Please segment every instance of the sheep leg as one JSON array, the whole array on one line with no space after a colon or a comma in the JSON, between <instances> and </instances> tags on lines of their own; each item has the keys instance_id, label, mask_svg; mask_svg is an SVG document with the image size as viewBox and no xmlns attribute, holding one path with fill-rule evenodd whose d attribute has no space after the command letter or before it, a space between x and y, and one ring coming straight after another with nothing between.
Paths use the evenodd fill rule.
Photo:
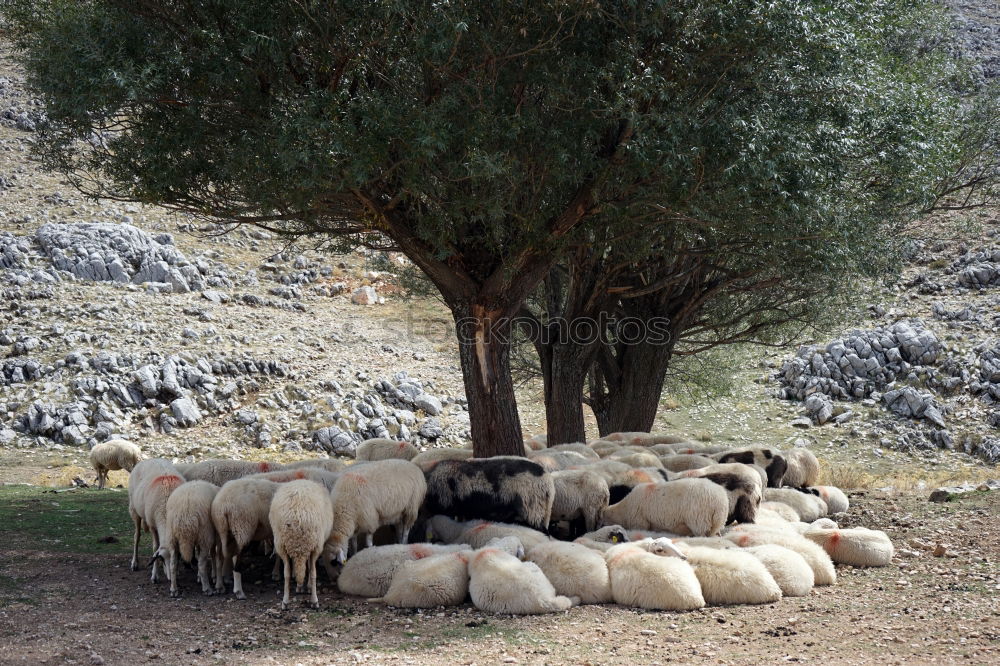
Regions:
<instances>
[{"instance_id":1,"label":"sheep leg","mask_svg":"<svg viewBox=\"0 0 1000 666\"><path fill-rule=\"evenodd\" d=\"M331 583L337 579L337 575L331 563L331 559L325 549L320 553L320 559L323 565L326 574Z\"/></svg>"},{"instance_id":2,"label":"sheep leg","mask_svg":"<svg viewBox=\"0 0 1000 666\"><path fill-rule=\"evenodd\" d=\"M214 592L210 582L210 567L213 559L209 550L200 550L198 557L198 569L201 580L202 588L202 593L207 596L211 596Z\"/></svg>"},{"instance_id":3,"label":"sheep leg","mask_svg":"<svg viewBox=\"0 0 1000 666\"><path fill-rule=\"evenodd\" d=\"M284 566L284 584L283 593L282 610L287 610L288 608L290 597L290 588L291 572L290 559L283 555L281 556Z\"/></svg>"},{"instance_id":4,"label":"sheep leg","mask_svg":"<svg viewBox=\"0 0 1000 666\"><path fill-rule=\"evenodd\" d=\"M310 554L308 575L309 577L310 599L310 607L315 609L319 608L317 589L317 581L316 560L318 556L315 552Z\"/></svg>"},{"instance_id":5,"label":"sheep leg","mask_svg":"<svg viewBox=\"0 0 1000 666\"><path fill-rule=\"evenodd\" d=\"M397 543L402 544L407 544L410 526L404 522L400 522L395 525L396 536L397 538Z\"/></svg>"},{"instance_id":6,"label":"sheep leg","mask_svg":"<svg viewBox=\"0 0 1000 666\"><path fill-rule=\"evenodd\" d=\"M366 548L372 548L373 546L373 533L366 533L365 538Z\"/></svg>"},{"instance_id":7,"label":"sheep leg","mask_svg":"<svg viewBox=\"0 0 1000 666\"><path fill-rule=\"evenodd\" d=\"M162 557L158 557L160 546L158 531L156 529L151 530L154 543L154 557L151 578L151 582L155 583L159 583L159 576Z\"/></svg>"},{"instance_id":8,"label":"sheep leg","mask_svg":"<svg viewBox=\"0 0 1000 666\"><path fill-rule=\"evenodd\" d=\"M135 527L133 545L133 555L130 566L131 571L139 571L138 558L138 552L141 533L141 527L142 519L137 515L133 514L133 521Z\"/></svg>"},{"instance_id":9,"label":"sheep leg","mask_svg":"<svg viewBox=\"0 0 1000 666\"><path fill-rule=\"evenodd\" d=\"M172 598L176 598L180 596L177 584L178 572L178 562L179 558L176 547L170 547L169 552L170 590L170 595Z\"/></svg>"},{"instance_id":10,"label":"sheep leg","mask_svg":"<svg viewBox=\"0 0 1000 666\"><path fill-rule=\"evenodd\" d=\"M348 554L351 555L355 554L357 551L357 537L358 536L354 535L350 537L349 541Z\"/></svg>"},{"instance_id":11,"label":"sheep leg","mask_svg":"<svg viewBox=\"0 0 1000 666\"><path fill-rule=\"evenodd\" d=\"M238 569L239 559L239 551L232 558L233 591L238 599L247 599L242 587L242 577L241 573Z\"/></svg>"}]
</instances>

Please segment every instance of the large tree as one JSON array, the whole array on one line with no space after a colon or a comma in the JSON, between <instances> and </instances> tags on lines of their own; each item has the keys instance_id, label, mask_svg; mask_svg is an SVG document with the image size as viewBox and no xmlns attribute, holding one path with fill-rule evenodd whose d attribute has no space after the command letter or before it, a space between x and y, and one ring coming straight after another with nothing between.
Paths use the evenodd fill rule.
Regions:
<instances>
[{"instance_id":1,"label":"large tree","mask_svg":"<svg viewBox=\"0 0 1000 666\"><path fill-rule=\"evenodd\" d=\"M155 203L233 224L254 224L293 236L320 235L404 252L431 279L455 317L476 455L520 453L521 435L510 370L510 320L582 229L622 229L699 189L706 168L745 129L768 117L773 99L818 116L799 120L831 125L780 158L801 168L795 179L828 179L838 167L825 156L842 138L844 89L852 85L859 99L880 96L864 86L873 79L839 55L866 20L879 24L881 2L759 3L749 0L656 2L544 0L530 2L386 0L15 0L7 4L31 83L48 107L37 147L46 164L67 174L80 189L98 196ZM771 151L754 146L733 172L749 182L769 177ZM789 183L775 179L768 191L779 206L821 206L823 201L783 196ZM823 104L833 82L835 103ZM810 215L809 224L824 224L823 215ZM784 130L765 122L776 138ZM635 234L657 227L642 223ZM697 145L687 138L697 128Z\"/></svg>"}]
</instances>

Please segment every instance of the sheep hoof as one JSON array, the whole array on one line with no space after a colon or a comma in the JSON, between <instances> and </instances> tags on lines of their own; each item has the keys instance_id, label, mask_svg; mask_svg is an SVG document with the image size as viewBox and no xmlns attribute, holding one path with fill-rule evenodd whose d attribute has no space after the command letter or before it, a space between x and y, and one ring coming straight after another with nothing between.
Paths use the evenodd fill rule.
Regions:
<instances>
[{"instance_id":1,"label":"sheep hoof","mask_svg":"<svg viewBox=\"0 0 1000 666\"><path fill-rule=\"evenodd\" d=\"M136 560L132 560L130 564L130 570L134 572L139 570L138 564Z\"/></svg>"},{"instance_id":2,"label":"sheep hoof","mask_svg":"<svg viewBox=\"0 0 1000 666\"><path fill-rule=\"evenodd\" d=\"M203 591L202 592L204 596L213 596L216 594L215 590L209 589L203 589Z\"/></svg>"},{"instance_id":3,"label":"sheep hoof","mask_svg":"<svg viewBox=\"0 0 1000 666\"><path fill-rule=\"evenodd\" d=\"M180 590L171 590L169 595L173 598L179 598L181 595L179 591Z\"/></svg>"},{"instance_id":4,"label":"sheep hoof","mask_svg":"<svg viewBox=\"0 0 1000 666\"><path fill-rule=\"evenodd\" d=\"M317 610L321 607L318 601L314 602L310 601L308 604L309 608L311 608Z\"/></svg>"},{"instance_id":5,"label":"sheep hoof","mask_svg":"<svg viewBox=\"0 0 1000 666\"><path fill-rule=\"evenodd\" d=\"M281 605L281 610L285 611L288 610L288 603L282 602Z\"/></svg>"},{"instance_id":6,"label":"sheep hoof","mask_svg":"<svg viewBox=\"0 0 1000 666\"><path fill-rule=\"evenodd\" d=\"M240 600L244 600L246 599L246 595L244 593L240 592L241 593L237 593L236 598Z\"/></svg>"},{"instance_id":7,"label":"sheep hoof","mask_svg":"<svg viewBox=\"0 0 1000 666\"><path fill-rule=\"evenodd\" d=\"M277 573L272 573L271 575L271 579L273 582L277 582L281 580L281 575Z\"/></svg>"}]
</instances>

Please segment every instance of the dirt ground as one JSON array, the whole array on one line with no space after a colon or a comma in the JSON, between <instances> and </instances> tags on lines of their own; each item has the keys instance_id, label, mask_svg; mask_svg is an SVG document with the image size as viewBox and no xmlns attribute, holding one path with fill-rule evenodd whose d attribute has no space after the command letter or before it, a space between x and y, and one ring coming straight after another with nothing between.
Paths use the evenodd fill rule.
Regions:
<instances>
[{"instance_id":1,"label":"dirt ground","mask_svg":"<svg viewBox=\"0 0 1000 666\"><path fill-rule=\"evenodd\" d=\"M171 600L166 583L151 584L147 571L129 571L130 534L124 492L87 489L62 493L35 487L6 485L0 539L0 664L166 664L257 663L304 664L386 662L412 664L701 663L737 664L799 662L851 664L1000 663L1000 491L973 492L947 503L928 503L926 493L854 492L847 523L887 530L899 552L892 566L879 569L838 568L838 583L803 598L788 598L767 606L712 607L685 613L643 611L611 606L584 606L556 615L529 617L492 616L467 606L418 612L389 608L342 595L321 575L320 611L307 610L300 595L286 612L280 610L278 585L269 580L269 563L262 558L245 578L248 600L239 601L230 596L202 597L190 570L181 573L183 597ZM945 552L939 557L932 551L939 543ZM140 552L149 552L148 535Z\"/></svg>"}]
</instances>

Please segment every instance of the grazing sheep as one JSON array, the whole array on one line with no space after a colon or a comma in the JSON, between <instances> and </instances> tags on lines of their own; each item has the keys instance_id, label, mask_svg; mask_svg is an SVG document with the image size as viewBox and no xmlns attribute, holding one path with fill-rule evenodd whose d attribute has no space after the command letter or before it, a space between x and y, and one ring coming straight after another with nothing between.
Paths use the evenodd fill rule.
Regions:
<instances>
[{"instance_id":1,"label":"grazing sheep","mask_svg":"<svg viewBox=\"0 0 1000 666\"><path fill-rule=\"evenodd\" d=\"M729 496L721 486L704 479L680 479L667 483L638 484L622 501L606 508L603 519L606 524L620 524L630 529L666 531L682 535L699 536L716 536L725 524L729 511Z\"/></svg>"},{"instance_id":2,"label":"grazing sheep","mask_svg":"<svg viewBox=\"0 0 1000 666\"><path fill-rule=\"evenodd\" d=\"M819 497L827 504L829 515L845 512L849 509L849 500L845 493L840 489L834 486L815 486L808 488L811 491L818 492Z\"/></svg>"},{"instance_id":3,"label":"grazing sheep","mask_svg":"<svg viewBox=\"0 0 1000 666\"><path fill-rule=\"evenodd\" d=\"M660 457L661 465L666 469L673 472L684 472L705 467L716 464L718 462L709 457L695 454L673 454Z\"/></svg>"},{"instance_id":4,"label":"grazing sheep","mask_svg":"<svg viewBox=\"0 0 1000 666\"><path fill-rule=\"evenodd\" d=\"M282 465L285 470L292 470L306 468L317 468L332 473L336 473L341 471L348 466L344 461L333 458L316 458L300 460Z\"/></svg>"},{"instance_id":5,"label":"grazing sheep","mask_svg":"<svg viewBox=\"0 0 1000 666\"><path fill-rule=\"evenodd\" d=\"M97 444L91 449L89 457L91 465L97 473L98 490L105 488L109 470L125 470L130 472L142 458L142 452L138 446L123 439L114 439Z\"/></svg>"},{"instance_id":6,"label":"grazing sheep","mask_svg":"<svg viewBox=\"0 0 1000 666\"><path fill-rule=\"evenodd\" d=\"M424 475L415 464L402 460L383 460L353 467L341 473L332 490L334 516L328 547L342 564L346 559L348 540L360 534L366 534L366 546L371 547L374 533L381 525L394 525L398 543L406 543L410 529L416 521L427 489Z\"/></svg>"},{"instance_id":7,"label":"grazing sheep","mask_svg":"<svg viewBox=\"0 0 1000 666\"><path fill-rule=\"evenodd\" d=\"M705 603L698 580L690 564L678 557L664 557L647 550L647 546L630 543L614 545L605 554L613 600L616 604L633 607L663 610L692 610L704 607Z\"/></svg>"},{"instance_id":8,"label":"grazing sheep","mask_svg":"<svg viewBox=\"0 0 1000 666\"><path fill-rule=\"evenodd\" d=\"M650 483L664 483L670 480L668 470L644 468L629 469L618 475L609 484L609 504L616 504L624 499L638 485Z\"/></svg>"},{"instance_id":9,"label":"grazing sheep","mask_svg":"<svg viewBox=\"0 0 1000 666\"><path fill-rule=\"evenodd\" d=\"M528 438L524 442L526 448L532 450L539 450L547 448L547 434L537 434Z\"/></svg>"},{"instance_id":10,"label":"grazing sheep","mask_svg":"<svg viewBox=\"0 0 1000 666\"><path fill-rule=\"evenodd\" d=\"M586 531L594 531L600 523L604 511L609 504L610 494L607 482L597 473L585 469L554 471L552 477L555 492L550 521L581 521Z\"/></svg>"},{"instance_id":11,"label":"grazing sheep","mask_svg":"<svg viewBox=\"0 0 1000 666\"><path fill-rule=\"evenodd\" d=\"M799 521L799 515L797 511L786 503L778 501L763 501L760 505L758 512L759 517L763 511L767 511L771 512L786 521L791 522Z\"/></svg>"},{"instance_id":12,"label":"grazing sheep","mask_svg":"<svg viewBox=\"0 0 1000 666\"><path fill-rule=\"evenodd\" d=\"M812 528L803 533L804 537L821 546L830 556L834 562L860 567L878 567L890 565L894 552L894 547L885 532L863 528L841 529L828 529Z\"/></svg>"},{"instance_id":13,"label":"grazing sheep","mask_svg":"<svg viewBox=\"0 0 1000 666\"><path fill-rule=\"evenodd\" d=\"M492 613L530 615L564 611L579 603L579 599L559 595L538 565L532 562L522 562L516 557L498 548L488 547L475 552L469 562L469 591L473 604L481 610Z\"/></svg>"},{"instance_id":14,"label":"grazing sheep","mask_svg":"<svg viewBox=\"0 0 1000 666\"><path fill-rule=\"evenodd\" d=\"M355 455L356 461L376 461L392 459L412 460L419 452L415 446L407 441L401 441L383 438L373 438L362 442L356 447Z\"/></svg>"},{"instance_id":15,"label":"grazing sheep","mask_svg":"<svg viewBox=\"0 0 1000 666\"><path fill-rule=\"evenodd\" d=\"M758 509L762 499L763 484L757 472L748 466L740 463L727 463L725 464L715 464L705 467L687 471L682 474L682 478L703 478L719 485L727 491L730 501L727 522L751 523L755 521Z\"/></svg>"},{"instance_id":16,"label":"grazing sheep","mask_svg":"<svg viewBox=\"0 0 1000 666\"><path fill-rule=\"evenodd\" d=\"M704 599L709 605L732 604L758 604L769 603L779 600L782 595L781 589L762 562L751 554L736 550L725 550L701 546L692 546L680 543L676 545L687 558L688 563L692 566L699 582Z\"/></svg>"},{"instance_id":17,"label":"grazing sheep","mask_svg":"<svg viewBox=\"0 0 1000 666\"><path fill-rule=\"evenodd\" d=\"M439 606L454 606L462 604L468 596L469 584L468 564L471 553L471 549L435 555L421 559L402 562L395 571L387 591L383 597L368 598L368 602L379 602L398 607L417 608L431 608Z\"/></svg>"},{"instance_id":18,"label":"grazing sheep","mask_svg":"<svg viewBox=\"0 0 1000 666\"><path fill-rule=\"evenodd\" d=\"M290 599L290 583L293 575L298 589L304 584L307 570L310 596L309 605L313 608L319 608L316 580L316 562L322 554L331 530L333 519L333 506L329 491L310 480L294 480L280 485L273 497L268 516L274 539L274 552L283 564L284 583L282 609L287 610Z\"/></svg>"},{"instance_id":19,"label":"grazing sheep","mask_svg":"<svg viewBox=\"0 0 1000 666\"><path fill-rule=\"evenodd\" d=\"M529 549L537 545L549 542L550 538L537 530L519 525L486 521L473 521L465 522L455 521L445 516L437 515L428 520L428 539L434 538L449 543L464 543L476 548L483 548L492 539L498 539L508 537L515 537L521 542L525 549Z\"/></svg>"},{"instance_id":20,"label":"grazing sheep","mask_svg":"<svg viewBox=\"0 0 1000 666\"><path fill-rule=\"evenodd\" d=\"M762 562L781 590L783 596L790 597L807 596L814 586L815 578L813 571L806 560L798 553L786 547L774 544L765 544L744 549L748 553L752 555Z\"/></svg>"},{"instance_id":21,"label":"grazing sheep","mask_svg":"<svg viewBox=\"0 0 1000 666\"><path fill-rule=\"evenodd\" d=\"M563 470L575 465L579 465L589 463L591 459L572 451L553 451L548 449L538 452L532 452L527 458L537 463L548 472Z\"/></svg>"},{"instance_id":22,"label":"grazing sheep","mask_svg":"<svg viewBox=\"0 0 1000 666\"><path fill-rule=\"evenodd\" d=\"M163 558L160 552L160 547L166 540L166 503L171 493L186 481L169 461L158 458L139 461L130 474L128 491L129 499L129 512L134 524L133 555L131 563L131 570L138 571L138 548L142 530L149 531L153 539L154 555L151 579L154 583L159 581L159 568Z\"/></svg>"},{"instance_id":23,"label":"grazing sheep","mask_svg":"<svg viewBox=\"0 0 1000 666\"><path fill-rule=\"evenodd\" d=\"M184 477L188 480L203 480L221 487L226 482L250 475L282 470L284 466L278 463L220 459L207 459L186 468L187 475Z\"/></svg>"},{"instance_id":24,"label":"grazing sheep","mask_svg":"<svg viewBox=\"0 0 1000 666\"><path fill-rule=\"evenodd\" d=\"M552 541L527 548L526 560L536 563L556 590L557 594L569 597L578 597L581 604L593 604L610 603L612 599L609 574L603 554L580 544Z\"/></svg>"},{"instance_id":25,"label":"grazing sheep","mask_svg":"<svg viewBox=\"0 0 1000 666\"><path fill-rule=\"evenodd\" d=\"M427 450L416 455L411 462L417 465L426 473L433 469L439 463L446 460L466 460L472 458L472 449L444 448L436 448Z\"/></svg>"},{"instance_id":26,"label":"grazing sheep","mask_svg":"<svg viewBox=\"0 0 1000 666\"><path fill-rule=\"evenodd\" d=\"M184 483L171 493L166 503L166 540L161 548L166 556L170 573L171 588L170 593L172 597L178 597L178 565L179 559L191 564L196 554L198 561L198 574L204 595L213 595L209 571L210 563L217 577L221 576L222 569L217 536L211 517L211 506L220 488L207 482L195 480Z\"/></svg>"},{"instance_id":27,"label":"grazing sheep","mask_svg":"<svg viewBox=\"0 0 1000 666\"><path fill-rule=\"evenodd\" d=\"M570 452L579 454L590 460L599 460L600 456L592 448L586 444L580 443L569 443L554 446L547 449L548 452Z\"/></svg>"},{"instance_id":28,"label":"grazing sheep","mask_svg":"<svg viewBox=\"0 0 1000 666\"><path fill-rule=\"evenodd\" d=\"M766 471L766 486L774 488L781 487L787 468L787 461L778 451L766 448L754 448L738 451L731 451L714 454L713 457L720 463L741 463L749 465L758 465Z\"/></svg>"},{"instance_id":29,"label":"grazing sheep","mask_svg":"<svg viewBox=\"0 0 1000 666\"><path fill-rule=\"evenodd\" d=\"M612 442L608 442L603 440L596 440L588 443L587 446L590 448L602 459L608 458L612 454L621 448L620 444Z\"/></svg>"},{"instance_id":30,"label":"grazing sheep","mask_svg":"<svg viewBox=\"0 0 1000 666\"><path fill-rule=\"evenodd\" d=\"M543 531L548 529L555 492L552 477L537 463L518 457L496 457L461 461L442 461L426 474L427 486L425 509L428 514L449 515L461 520L479 519L522 524Z\"/></svg>"},{"instance_id":31,"label":"grazing sheep","mask_svg":"<svg viewBox=\"0 0 1000 666\"><path fill-rule=\"evenodd\" d=\"M212 521L216 531L223 561L223 573L216 578L216 590L221 592L223 587L223 577L231 572L233 579L233 591L239 600L246 598L242 585L242 576L239 567L240 556L247 545L252 541L259 541L272 538L272 531L269 516L270 506L274 495L280 485L272 481L258 478L240 478L224 484L215 497L211 509Z\"/></svg>"},{"instance_id":32,"label":"grazing sheep","mask_svg":"<svg viewBox=\"0 0 1000 666\"><path fill-rule=\"evenodd\" d=\"M781 454L785 459L787 465L782 485L801 488L817 485L819 474L819 463L816 457L809 449L797 447Z\"/></svg>"},{"instance_id":33,"label":"grazing sheep","mask_svg":"<svg viewBox=\"0 0 1000 666\"><path fill-rule=\"evenodd\" d=\"M764 492L764 499L770 502L781 502L791 507L798 515L800 521L811 522L827 514L828 510L826 504L816 495L791 488L767 488Z\"/></svg>"},{"instance_id":34,"label":"grazing sheep","mask_svg":"<svg viewBox=\"0 0 1000 666\"><path fill-rule=\"evenodd\" d=\"M773 544L785 547L796 552L804 558L813 571L815 585L819 586L832 585L836 583L836 572L830 556L818 545L796 533L788 530L754 525L740 525L730 529L724 536L742 548L768 544Z\"/></svg>"},{"instance_id":35,"label":"grazing sheep","mask_svg":"<svg viewBox=\"0 0 1000 666\"><path fill-rule=\"evenodd\" d=\"M320 468L306 467L290 469L251 475L243 478L258 478L280 483L286 483L298 480L307 480L315 482L321 485L328 491L331 491L342 472L333 473Z\"/></svg>"},{"instance_id":36,"label":"grazing sheep","mask_svg":"<svg viewBox=\"0 0 1000 666\"><path fill-rule=\"evenodd\" d=\"M453 553L472 550L467 544L439 545L420 543L421 544L375 546L358 552L345 563L336 582L342 593L369 598L384 597L389 589L395 573L403 562L418 560L447 553Z\"/></svg>"}]
</instances>

